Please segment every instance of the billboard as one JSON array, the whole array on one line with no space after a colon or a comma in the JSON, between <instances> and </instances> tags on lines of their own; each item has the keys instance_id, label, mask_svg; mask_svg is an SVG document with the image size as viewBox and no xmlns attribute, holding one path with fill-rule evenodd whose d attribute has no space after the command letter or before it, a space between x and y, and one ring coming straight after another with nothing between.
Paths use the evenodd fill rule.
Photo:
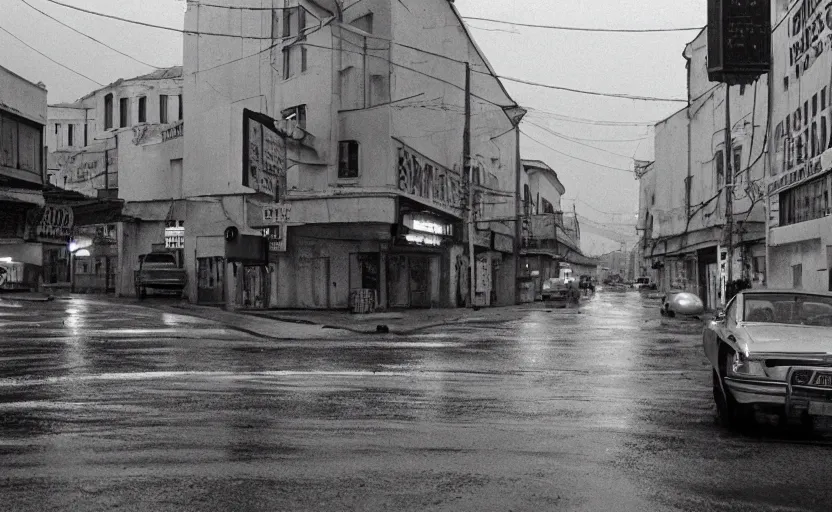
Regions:
<instances>
[{"instance_id":1,"label":"billboard","mask_svg":"<svg viewBox=\"0 0 832 512\"><path fill-rule=\"evenodd\" d=\"M275 200L280 201L285 197L286 187L287 152L285 137L278 133L273 118L245 109L243 113L243 167L242 184L270 197Z\"/></svg>"}]
</instances>

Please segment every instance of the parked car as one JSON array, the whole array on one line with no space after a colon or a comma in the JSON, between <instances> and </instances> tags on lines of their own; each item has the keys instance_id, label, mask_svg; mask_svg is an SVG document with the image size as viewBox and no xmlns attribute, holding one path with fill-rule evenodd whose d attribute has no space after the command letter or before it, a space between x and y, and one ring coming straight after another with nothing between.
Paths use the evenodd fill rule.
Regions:
<instances>
[{"instance_id":1,"label":"parked car","mask_svg":"<svg viewBox=\"0 0 832 512\"><path fill-rule=\"evenodd\" d=\"M670 291L662 299L661 314L664 316L675 317L676 315L693 316L704 314L704 305L701 299L696 295L692 293L681 291Z\"/></svg>"},{"instance_id":2,"label":"parked car","mask_svg":"<svg viewBox=\"0 0 832 512\"><path fill-rule=\"evenodd\" d=\"M636 289L642 291L652 290L656 290L656 284L651 282L649 277L641 277L636 279L633 286Z\"/></svg>"},{"instance_id":3,"label":"parked car","mask_svg":"<svg viewBox=\"0 0 832 512\"><path fill-rule=\"evenodd\" d=\"M134 273L136 295L141 299L145 298L149 290L158 291L160 290L182 296L187 282L186 270L180 266L176 252L159 251L139 256L139 268Z\"/></svg>"},{"instance_id":4,"label":"parked car","mask_svg":"<svg viewBox=\"0 0 832 512\"><path fill-rule=\"evenodd\" d=\"M713 394L719 417L725 426L736 427L750 425L754 411L774 412L784 420L798 419L809 428L814 424L814 417L832 417L832 294L796 291L746 290L736 295L706 328L703 335L704 352L712 367Z\"/></svg>"}]
</instances>

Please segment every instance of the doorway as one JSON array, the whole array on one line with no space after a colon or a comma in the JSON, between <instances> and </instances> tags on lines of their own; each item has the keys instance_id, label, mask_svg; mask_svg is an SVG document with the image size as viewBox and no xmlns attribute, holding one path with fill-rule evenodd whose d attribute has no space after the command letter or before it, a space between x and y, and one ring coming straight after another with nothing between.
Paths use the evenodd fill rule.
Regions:
<instances>
[{"instance_id":1,"label":"doorway","mask_svg":"<svg viewBox=\"0 0 832 512\"><path fill-rule=\"evenodd\" d=\"M243 277L242 296L241 304L244 308L259 309L265 309L269 304L270 291L269 288L270 282L267 267L262 265L248 265L244 267Z\"/></svg>"},{"instance_id":2,"label":"doorway","mask_svg":"<svg viewBox=\"0 0 832 512\"><path fill-rule=\"evenodd\" d=\"M391 255L388 259L389 264L388 275L388 299L391 308L430 308L432 303L432 296L433 288L432 284L431 257L419 255Z\"/></svg>"},{"instance_id":3,"label":"doorway","mask_svg":"<svg viewBox=\"0 0 832 512\"><path fill-rule=\"evenodd\" d=\"M197 303L202 304L224 304L225 259L221 257L204 257L197 259Z\"/></svg>"}]
</instances>

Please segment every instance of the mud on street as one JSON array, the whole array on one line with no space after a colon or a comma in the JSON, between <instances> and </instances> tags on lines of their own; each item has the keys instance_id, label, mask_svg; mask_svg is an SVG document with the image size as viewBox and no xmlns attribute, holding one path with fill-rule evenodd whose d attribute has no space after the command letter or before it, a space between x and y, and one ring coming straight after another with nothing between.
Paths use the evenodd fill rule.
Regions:
<instances>
[{"instance_id":1,"label":"mud on street","mask_svg":"<svg viewBox=\"0 0 832 512\"><path fill-rule=\"evenodd\" d=\"M294 339L267 340L218 323L137 306L118 306L81 298L0 309L0 493L6 510L827 510L832 494L826 476L832 454L825 439L805 439L769 426L748 435L732 434L715 424L710 372L701 349L701 322L660 318L657 302L633 293L600 293L578 311L529 308L519 319L500 323L449 325L404 337L316 331L316 326L285 326Z\"/></svg>"}]
</instances>

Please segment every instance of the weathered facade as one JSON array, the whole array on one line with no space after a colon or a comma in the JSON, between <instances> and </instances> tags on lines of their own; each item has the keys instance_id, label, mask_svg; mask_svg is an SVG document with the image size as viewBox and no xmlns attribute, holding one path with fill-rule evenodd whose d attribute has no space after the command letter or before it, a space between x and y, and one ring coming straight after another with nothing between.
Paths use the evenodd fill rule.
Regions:
<instances>
[{"instance_id":1,"label":"weathered facade","mask_svg":"<svg viewBox=\"0 0 832 512\"><path fill-rule=\"evenodd\" d=\"M773 2L772 67L772 117L769 136L770 175L767 182L768 216L768 282L771 287L823 291L832 290L832 222L830 200L832 189L832 85L830 78L832 55L828 43L832 31L829 22L832 10L826 3L799 0Z\"/></svg>"},{"instance_id":2,"label":"weathered facade","mask_svg":"<svg viewBox=\"0 0 832 512\"><path fill-rule=\"evenodd\" d=\"M73 103L49 105L46 142L48 146L48 177L50 184L63 192L49 195L55 207L72 209L74 225L71 243L66 247L57 248L47 256L50 267L47 283L56 286L69 286L76 291L113 292L119 295L134 295L133 271L138 263L138 256L163 247L180 251L184 248L185 206L182 201L183 136L182 67L175 67L128 79L123 79L91 93Z\"/></svg>"},{"instance_id":3,"label":"weathered facade","mask_svg":"<svg viewBox=\"0 0 832 512\"><path fill-rule=\"evenodd\" d=\"M688 76L688 106L656 125L654 162L640 170L640 202L638 228L643 234L641 251L660 290L681 289L698 294L710 309L722 304L727 282L727 265L732 263L734 279L747 279L752 286L765 286L765 234L764 223L765 133L768 105L766 75L752 85L730 87L731 163L734 185L729 192L726 188L725 121L726 85L708 82L706 63L707 49L707 31L703 30L686 48ZM726 193L733 194L733 254L729 256L726 215Z\"/></svg>"},{"instance_id":4,"label":"weathered facade","mask_svg":"<svg viewBox=\"0 0 832 512\"><path fill-rule=\"evenodd\" d=\"M43 84L35 84L0 66L0 290L19 289L37 289L42 278L43 247L54 241L53 231L59 231L60 225L53 230L52 215L45 215L43 191L44 181L44 148L43 135L46 118L47 91Z\"/></svg>"},{"instance_id":5,"label":"weathered facade","mask_svg":"<svg viewBox=\"0 0 832 512\"><path fill-rule=\"evenodd\" d=\"M357 311L385 308L507 304L514 303L513 221L516 138L512 102L475 44L451 1L430 0L407 6L395 0L359 0L345 9L340 1L272 0L273 10L229 10L240 3L225 0L210 6L189 3L185 29L238 34L261 39L185 35L185 106L188 116L182 193L188 198L185 255L191 276L191 296L200 302L224 303L227 307L352 308ZM466 62L470 63L470 161L474 186L469 188L464 155ZM227 228L239 233L239 249L230 250L223 236ZM253 237L269 237L268 252L261 251ZM474 258L468 256L468 232L473 232ZM469 269L475 267L472 298ZM475 213L470 230L468 211Z\"/></svg>"}]
</instances>

